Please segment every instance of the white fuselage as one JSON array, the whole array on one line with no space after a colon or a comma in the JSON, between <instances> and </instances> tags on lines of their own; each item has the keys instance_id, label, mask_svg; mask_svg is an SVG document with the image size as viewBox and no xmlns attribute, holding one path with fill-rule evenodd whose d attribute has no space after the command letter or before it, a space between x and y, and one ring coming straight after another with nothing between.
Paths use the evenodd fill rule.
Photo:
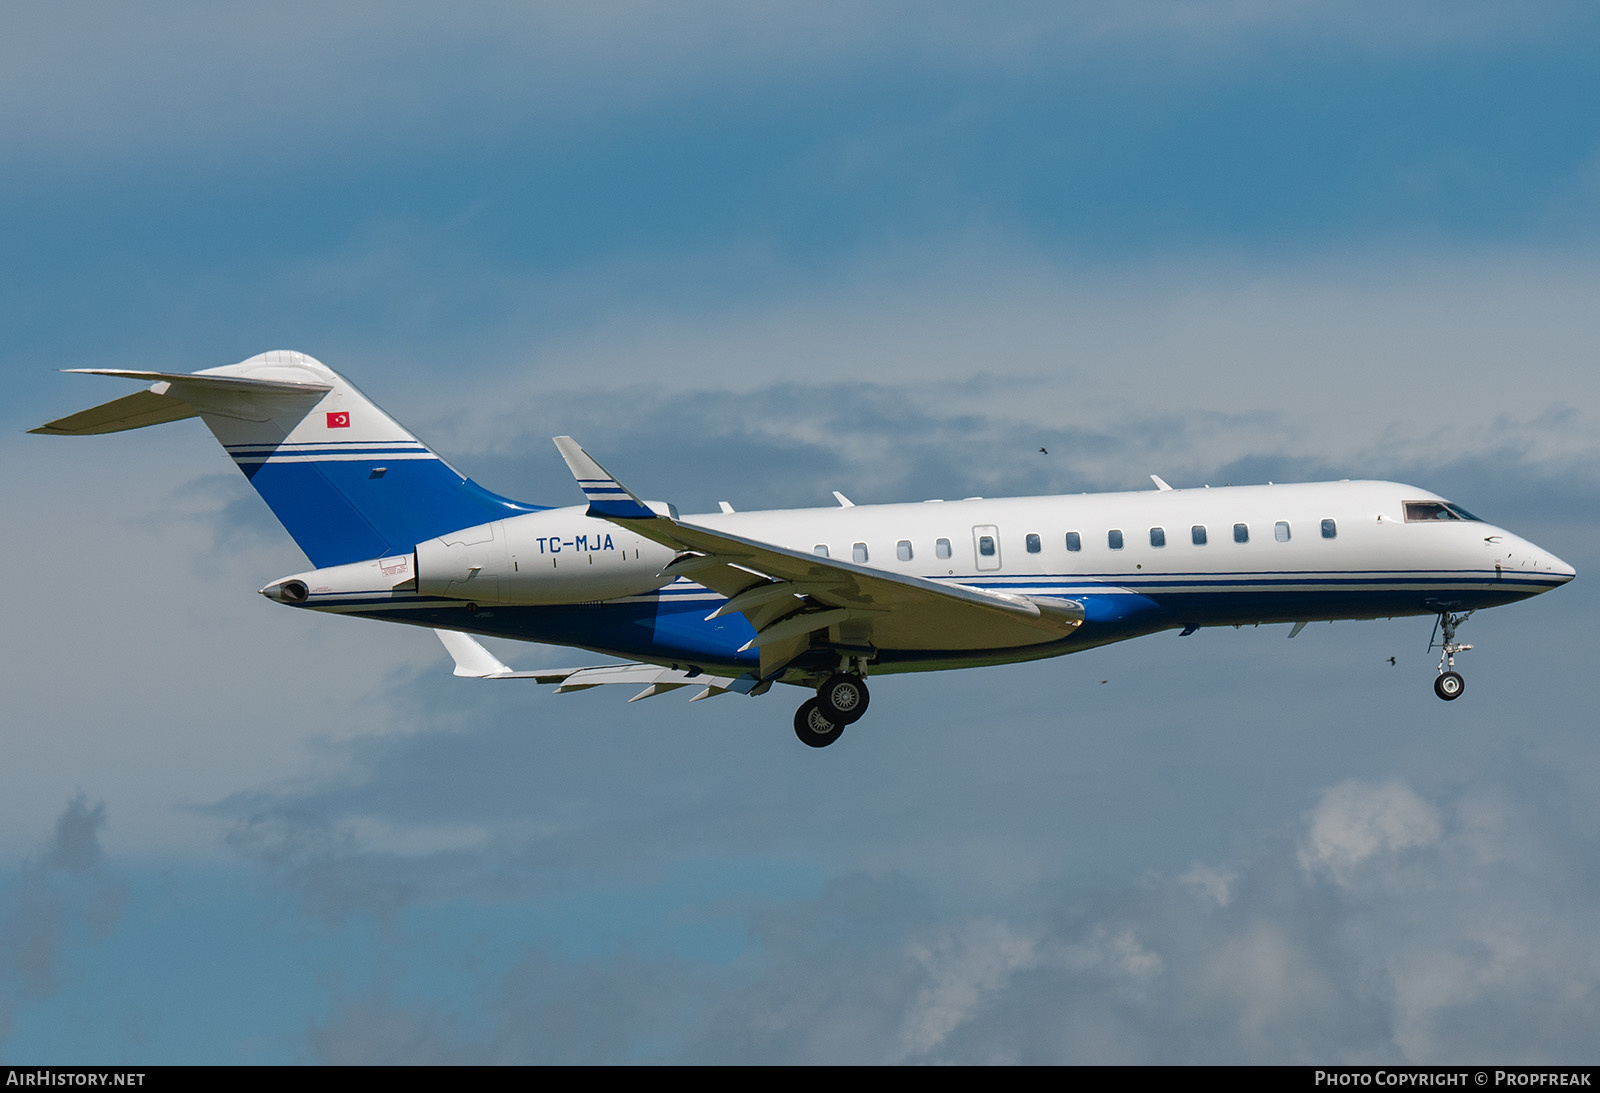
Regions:
<instances>
[{"instance_id":1,"label":"white fuselage","mask_svg":"<svg viewBox=\"0 0 1600 1093\"><path fill-rule=\"evenodd\" d=\"M1446 590L1452 574L1468 585L1487 577L1571 577L1571 567L1525 539L1479 520L1405 521L1404 501L1443 500L1433 493L1393 482L1336 482L952 501L689 516L687 521L798 549L826 546L831 557L922 576L996 582L1023 589L1080 585L1091 592L1108 582L1133 590L1240 588L1239 580L1274 579L1284 591L1324 578L1382 587L1380 580L1411 577L1431 595ZM994 538L994 554L980 553L985 535ZM941 539L949 543L950 557L938 557ZM1069 547L1068 533L1076 533L1076 550Z\"/></svg>"},{"instance_id":2,"label":"white fuselage","mask_svg":"<svg viewBox=\"0 0 1600 1093\"><path fill-rule=\"evenodd\" d=\"M700 514L683 518L684 523L893 573L1083 604L1086 623L1071 638L1039 638L1005 648L956 641L877 649L879 671L906 671L1052 656L1167 628L1427 614L1507 603L1569 581L1572 568L1527 540L1474 518L1408 519L1406 503L1446 503L1431 492L1392 482L1349 481ZM377 562L347 566L300 576L313 584L309 607L584 647L661 663L747 668L749 629L738 616L708 619L723 597L686 579L660 576L672 552L577 507L526 514L418 545L408 588L388 576L374 583Z\"/></svg>"}]
</instances>

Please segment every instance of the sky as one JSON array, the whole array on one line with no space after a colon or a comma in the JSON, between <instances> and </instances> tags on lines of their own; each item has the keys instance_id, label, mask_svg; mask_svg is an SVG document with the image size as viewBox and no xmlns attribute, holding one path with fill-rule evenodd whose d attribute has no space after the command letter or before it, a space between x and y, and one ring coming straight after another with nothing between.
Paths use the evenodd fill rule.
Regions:
<instances>
[{"instance_id":1,"label":"sky","mask_svg":"<svg viewBox=\"0 0 1600 1093\"><path fill-rule=\"evenodd\" d=\"M12 4L0 42L0 480L12 580L0 626L0 1060L10 1063L617 1062L1088 1063L1592 1063L1600 1017L1600 767L1593 678L1600 495L1600 13L1581 3L657 4L87 4ZM534 503L581 500L548 438L571 433L634 489L688 512L823 504L1147 488L1152 472L1177 486L1386 477L1440 492L1576 566L1572 585L1471 619L1461 701L1437 701L1427 618L1159 635L1050 662L875 680L871 715L824 752L794 741L792 692L698 702L459 679L424 631L286 610L254 593L305 560L197 421L74 441L25 430L134 388L64 367L193 370L297 348L336 369L482 485ZM498 641L493 650L516 667L588 663L583 653Z\"/></svg>"}]
</instances>

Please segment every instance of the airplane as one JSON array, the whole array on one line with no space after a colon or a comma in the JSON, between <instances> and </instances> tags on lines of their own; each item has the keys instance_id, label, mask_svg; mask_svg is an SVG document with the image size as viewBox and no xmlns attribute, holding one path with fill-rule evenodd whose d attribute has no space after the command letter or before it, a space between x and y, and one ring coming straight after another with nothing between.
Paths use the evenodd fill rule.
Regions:
<instances>
[{"instance_id":1,"label":"airplane","mask_svg":"<svg viewBox=\"0 0 1600 1093\"><path fill-rule=\"evenodd\" d=\"M146 389L33 429L34 433L87 436L200 417L315 567L271 582L260 593L289 607L423 626L438 633L460 676L555 683L559 694L612 683L642 687L631 701L694 685L693 701L727 693L760 695L778 682L816 691L794 714L795 735L812 748L831 745L868 710L868 676L1034 661L1173 629L1289 623L1292 638L1311 621L1433 615L1440 658L1433 689L1449 702L1464 693L1457 628L1476 610L1529 598L1572 580L1576 571L1553 554L1429 491L1394 482L1352 481L1175 489L1153 474L1153 491L857 505L838 492L835 507L691 515L636 495L569 436L553 438L586 503L546 508L499 496L459 473L338 374L302 352L272 351L235 364L184 373L97 368L68 371L141 380ZM520 671L505 666L473 634L576 647L628 661L622 664Z\"/></svg>"}]
</instances>

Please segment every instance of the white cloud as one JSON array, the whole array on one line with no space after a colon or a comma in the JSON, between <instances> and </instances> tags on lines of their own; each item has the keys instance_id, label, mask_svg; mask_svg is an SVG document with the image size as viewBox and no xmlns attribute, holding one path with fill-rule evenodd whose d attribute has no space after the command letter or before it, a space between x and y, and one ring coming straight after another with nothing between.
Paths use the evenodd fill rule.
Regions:
<instances>
[{"instance_id":1,"label":"white cloud","mask_svg":"<svg viewBox=\"0 0 1600 1093\"><path fill-rule=\"evenodd\" d=\"M1178 879L1182 882L1192 885L1221 907L1225 908L1231 902L1238 879L1237 871L1213 867L1197 861Z\"/></svg>"},{"instance_id":2,"label":"white cloud","mask_svg":"<svg viewBox=\"0 0 1600 1093\"><path fill-rule=\"evenodd\" d=\"M1085 940L1065 946L1057 956L1059 963L1071 971L1103 973L1110 977L1144 981L1162 971L1161 957L1145 948L1137 939L1132 928L1125 925L1117 927L1097 925Z\"/></svg>"},{"instance_id":3,"label":"white cloud","mask_svg":"<svg viewBox=\"0 0 1600 1093\"><path fill-rule=\"evenodd\" d=\"M1309 873L1325 873L1343 887L1353 884L1361 866L1375 858L1389 863L1407 850L1435 846L1441 837L1441 824L1436 811L1403 782L1370 783L1352 780L1327 789L1310 817L1307 834L1299 854L1300 865Z\"/></svg>"},{"instance_id":4,"label":"white cloud","mask_svg":"<svg viewBox=\"0 0 1600 1093\"><path fill-rule=\"evenodd\" d=\"M914 1041L934 1058L972 1062L1004 1057L1023 1061L1268 1062L1427 1062L1587 1058L1600 990L1600 934L1587 908L1599 884L1590 840L1563 832L1537 860L1481 861L1467 846L1493 828L1498 838L1563 809L1561 800L1505 803L1498 819L1470 806L1471 796L1440 806L1398 780L1375 783L1348 781L1329 787L1304 824L1298 853L1284 842L1268 842L1240 861L1234 899L1224 906L1190 897L1195 868L1171 880L1148 881L1116 894L1099 910L1052 909L1052 927L1023 931L1004 919L984 918L938 930L917 967L927 981L908 1012L923 1038ZM1407 857L1413 885L1328 885L1305 868L1308 847L1318 866L1349 876L1382 858ZM1472 833L1450 829L1440 814L1477 811ZM1541 882L1553 856L1571 879L1556 886ZM924 1008L929 997L950 999L944 1007Z\"/></svg>"},{"instance_id":5,"label":"white cloud","mask_svg":"<svg viewBox=\"0 0 1600 1093\"><path fill-rule=\"evenodd\" d=\"M501 1010L522 1011L560 984L591 980L622 997L679 999L673 1006L633 1005L623 1017L602 1013L584 1035L608 1046L600 1057L725 1063L744 1059L879 1062L1409 1063L1582 1061L1590 1056L1600 988L1600 934L1591 909L1600 881L1591 837L1559 829L1546 839L1543 859L1482 861L1467 847L1485 832L1516 840L1516 828L1543 827L1566 808L1566 796L1506 802L1498 820L1480 812L1470 833L1440 819L1470 810L1474 795L1428 800L1401 780L1331 785L1297 830L1257 844L1229 870L1235 894L1225 906L1195 895L1194 868L1170 878L1151 876L1093 896L1078 888L1006 901L1011 911L943 914L908 878L850 874L811 897L763 907L743 929L751 941L732 965L686 969L669 958L626 954L553 960L543 951L528 954L539 979L487 970L474 1003L439 1012L461 1058L482 1057L487 1043L506 1061L547 1061L560 1055L540 1028L510 1029ZM1340 863L1405 856L1414 885L1330 884L1306 869L1296 845L1322 847ZM338 1018L316 1032L320 1052L359 1058L392 1027L411 1027L426 1015L366 999L350 1013L393 1017L345 1031ZM1551 860L1566 872L1563 884L1545 881Z\"/></svg>"},{"instance_id":6,"label":"white cloud","mask_svg":"<svg viewBox=\"0 0 1600 1093\"><path fill-rule=\"evenodd\" d=\"M900 1034L902 1058L908 1060L935 1051L950 1031L971 1017L987 996L1003 988L1013 971L1033 966L1037 961L1035 941L1002 922L982 921L969 924L957 933L942 932L912 941L908 954L921 971L925 980L904 1020Z\"/></svg>"}]
</instances>

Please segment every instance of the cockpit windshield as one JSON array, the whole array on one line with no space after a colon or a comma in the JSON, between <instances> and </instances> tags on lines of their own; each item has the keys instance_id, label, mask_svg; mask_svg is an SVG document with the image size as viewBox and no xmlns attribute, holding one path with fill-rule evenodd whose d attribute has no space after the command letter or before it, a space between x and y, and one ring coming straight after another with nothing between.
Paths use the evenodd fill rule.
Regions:
<instances>
[{"instance_id":1,"label":"cockpit windshield","mask_svg":"<svg viewBox=\"0 0 1600 1093\"><path fill-rule=\"evenodd\" d=\"M1422 522L1448 520L1460 520L1482 522L1480 518L1458 505L1452 503L1435 501L1408 501L1403 504L1405 522Z\"/></svg>"}]
</instances>

